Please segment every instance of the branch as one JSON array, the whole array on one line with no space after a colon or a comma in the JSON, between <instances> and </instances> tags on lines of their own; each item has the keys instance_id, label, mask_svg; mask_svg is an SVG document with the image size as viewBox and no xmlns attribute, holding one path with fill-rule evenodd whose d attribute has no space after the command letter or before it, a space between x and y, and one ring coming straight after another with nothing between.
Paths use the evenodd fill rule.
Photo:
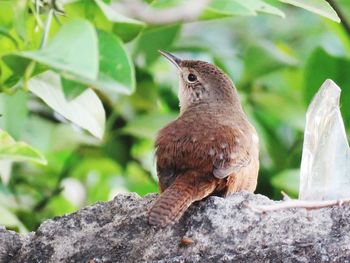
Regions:
<instances>
[{"instance_id":1,"label":"branch","mask_svg":"<svg viewBox=\"0 0 350 263\"><path fill-rule=\"evenodd\" d=\"M339 6L335 1L336 0L326 0L334 10L337 14L341 21L341 23L346 32L349 36L350 38L350 26L349 22L346 18L344 14Z\"/></svg>"},{"instance_id":2,"label":"branch","mask_svg":"<svg viewBox=\"0 0 350 263\"><path fill-rule=\"evenodd\" d=\"M298 208L304 208L308 210L318 209L331 207L334 206L343 206L341 205L350 203L350 199L339 199L341 200L336 200L316 201L312 201L294 200L290 200L271 205L267 205L253 206L249 204L246 206L256 212L262 213L279 210L281 209Z\"/></svg>"},{"instance_id":3,"label":"branch","mask_svg":"<svg viewBox=\"0 0 350 263\"><path fill-rule=\"evenodd\" d=\"M135 19L142 21L149 24L169 24L179 22L192 22L196 20L210 1L211 0L197 0L185 1L183 5L168 8L164 8L160 9L154 8L140 0L123 0L125 1L114 3L110 6L117 11Z\"/></svg>"}]
</instances>

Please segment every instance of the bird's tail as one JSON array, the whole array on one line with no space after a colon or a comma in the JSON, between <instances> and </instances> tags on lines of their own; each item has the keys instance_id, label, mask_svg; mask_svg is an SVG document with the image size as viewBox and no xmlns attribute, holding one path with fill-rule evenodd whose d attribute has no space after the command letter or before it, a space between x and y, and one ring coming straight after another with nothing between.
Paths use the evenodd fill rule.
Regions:
<instances>
[{"instance_id":1,"label":"bird's tail","mask_svg":"<svg viewBox=\"0 0 350 263\"><path fill-rule=\"evenodd\" d=\"M167 188L158 198L153 206L149 211L148 220L149 224L164 227L174 222L181 217L186 210L195 200L195 186L193 182L195 178L191 178L192 176L179 175L175 180L172 185Z\"/></svg>"}]
</instances>

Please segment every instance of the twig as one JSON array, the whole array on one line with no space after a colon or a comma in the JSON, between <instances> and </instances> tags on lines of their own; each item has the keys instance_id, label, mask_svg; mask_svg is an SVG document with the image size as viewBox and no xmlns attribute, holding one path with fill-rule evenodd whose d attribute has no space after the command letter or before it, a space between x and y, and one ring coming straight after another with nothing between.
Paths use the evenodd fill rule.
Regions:
<instances>
[{"instance_id":1,"label":"twig","mask_svg":"<svg viewBox=\"0 0 350 263\"><path fill-rule=\"evenodd\" d=\"M50 9L47 16L45 23L44 30L40 46L40 49L43 49L46 45L47 41L51 26L52 18L54 14L54 10L52 9Z\"/></svg>"},{"instance_id":2,"label":"twig","mask_svg":"<svg viewBox=\"0 0 350 263\"><path fill-rule=\"evenodd\" d=\"M257 212L261 213L283 209L296 208L303 208L309 210L319 209L324 208L335 206L343 206L341 205L350 203L350 199L339 199L341 200L336 200L316 201L312 201L294 200L290 200L276 204L270 205L265 205L255 206L248 204L247 207L248 207L254 211Z\"/></svg>"},{"instance_id":3,"label":"twig","mask_svg":"<svg viewBox=\"0 0 350 263\"><path fill-rule=\"evenodd\" d=\"M293 199L289 196L283 191L281 191L282 197L283 195L283 200L285 201L289 201Z\"/></svg>"},{"instance_id":4,"label":"twig","mask_svg":"<svg viewBox=\"0 0 350 263\"><path fill-rule=\"evenodd\" d=\"M346 18L343 12L339 6L335 1L336 0L326 0L334 10L337 14L341 21L341 23L343 27L349 36L350 38L350 24L348 20Z\"/></svg>"},{"instance_id":5,"label":"twig","mask_svg":"<svg viewBox=\"0 0 350 263\"><path fill-rule=\"evenodd\" d=\"M196 20L210 1L211 0L196 0L186 1L183 5L167 8L157 9L139 0L123 0L125 1L115 3L111 6L114 10L144 22L151 24L169 24L179 22L191 22Z\"/></svg>"}]
</instances>

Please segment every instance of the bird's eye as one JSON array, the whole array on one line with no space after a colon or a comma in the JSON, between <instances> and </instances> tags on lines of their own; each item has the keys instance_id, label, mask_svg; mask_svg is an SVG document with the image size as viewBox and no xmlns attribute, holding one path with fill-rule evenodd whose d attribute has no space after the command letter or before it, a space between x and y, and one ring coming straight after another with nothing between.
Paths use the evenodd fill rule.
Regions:
<instances>
[{"instance_id":1,"label":"bird's eye","mask_svg":"<svg viewBox=\"0 0 350 263\"><path fill-rule=\"evenodd\" d=\"M188 80L189 82L193 82L197 80L197 79L196 75L195 75L191 73L188 75Z\"/></svg>"}]
</instances>

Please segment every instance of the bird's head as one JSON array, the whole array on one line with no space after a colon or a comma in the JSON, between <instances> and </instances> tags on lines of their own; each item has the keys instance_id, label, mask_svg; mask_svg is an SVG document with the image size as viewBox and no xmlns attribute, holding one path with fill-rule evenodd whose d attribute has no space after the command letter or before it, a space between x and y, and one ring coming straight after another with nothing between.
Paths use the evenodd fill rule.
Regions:
<instances>
[{"instance_id":1,"label":"bird's head","mask_svg":"<svg viewBox=\"0 0 350 263\"><path fill-rule=\"evenodd\" d=\"M165 51L161 51L159 52L177 67L180 79L179 91L178 95L180 103L180 108L182 113L187 110L187 109L197 105L205 105L209 107L212 105L232 106L238 99L235 89L231 80L217 67L207 62L196 60L182 60L172 54Z\"/></svg>"}]
</instances>

